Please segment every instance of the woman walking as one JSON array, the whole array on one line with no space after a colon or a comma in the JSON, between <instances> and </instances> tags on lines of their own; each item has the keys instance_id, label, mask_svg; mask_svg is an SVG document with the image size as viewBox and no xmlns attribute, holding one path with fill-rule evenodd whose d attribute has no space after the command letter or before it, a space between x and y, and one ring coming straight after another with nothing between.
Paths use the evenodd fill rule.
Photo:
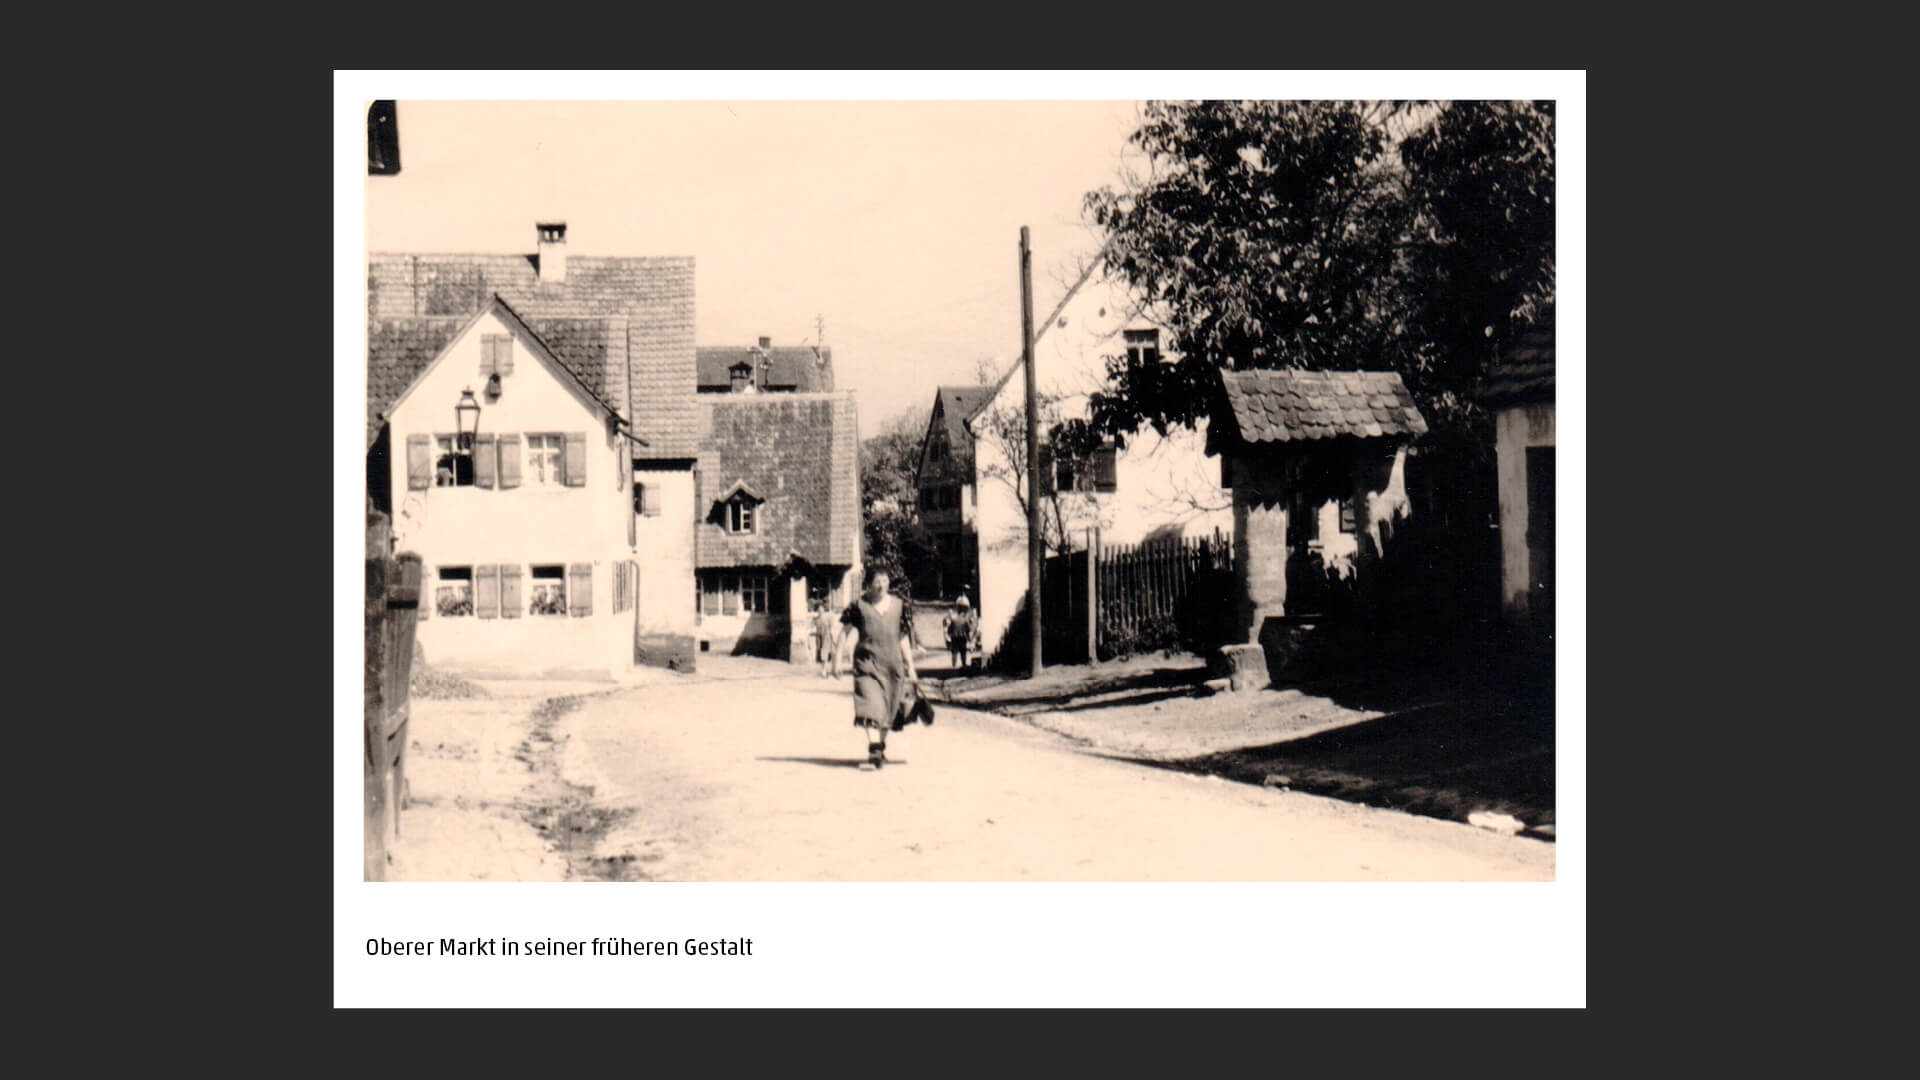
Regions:
<instances>
[{"instance_id":1,"label":"woman walking","mask_svg":"<svg viewBox=\"0 0 1920 1080\"><path fill-rule=\"evenodd\" d=\"M859 766L864 771L878 770L885 762L885 739L912 703L918 678L913 662L906 608L900 599L889 594L890 576L885 569L869 566L863 577L863 595L844 611L842 640L857 635L858 639L853 656L855 726L865 728L868 741L868 760Z\"/></svg>"}]
</instances>

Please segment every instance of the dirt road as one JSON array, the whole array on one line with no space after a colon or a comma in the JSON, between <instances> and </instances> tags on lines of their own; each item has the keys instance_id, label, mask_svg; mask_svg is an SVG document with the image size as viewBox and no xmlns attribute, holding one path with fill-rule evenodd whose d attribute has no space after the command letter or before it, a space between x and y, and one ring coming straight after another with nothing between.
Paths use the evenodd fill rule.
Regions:
<instances>
[{"instance_id":1,"label":"dirt road","mask_svg":"<svg viewBox=\"0 0 1920 1080\"><path fill-rule=\"evenodd\" d=\"M520 818L538 826L559 858L540 864L543 874L565 864L567 876L670 880L1097 880L1552 880L1553 844L1286 791L1270 790L1099 758L1011 719L946 707L935 724L894 735L889 755L900 761L877 773L858 771L864 739L851 725L848 682L823 680L772 661L702 660L703 674L574 699L525 722L517 756L544 795L521 795Z\"/></svg>"}]
</instances>

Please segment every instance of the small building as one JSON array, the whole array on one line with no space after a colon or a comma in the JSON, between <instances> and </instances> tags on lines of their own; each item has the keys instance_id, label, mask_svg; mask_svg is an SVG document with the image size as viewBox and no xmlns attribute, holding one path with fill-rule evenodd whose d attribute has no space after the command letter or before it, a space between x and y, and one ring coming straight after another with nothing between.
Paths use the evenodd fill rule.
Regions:
<instances>
[{"instance_id":1,"label":"small building","mask_svg":"<svg viewBox=\"0 0 1920 1080\"><path fill-rule=\"evenodd\" d=\"M1271 664L1275 646L1293 617L1317 611L1299 600L1321 584L1328 572L1347 577L1363 574L1391 541L1396 525L1411 512L1404 479L1408 444L1428 427L1397 372L1224 371L1206 449L1220 456L1221 485L1232 490L1239 641L1267 645Z\"/></svg>"},{"instance_id":2,"label":"small building","mask_svg":"<svg viewBox=\"0 0 1920 1080\"><path fill-rule=\"evenodd\" d=\"M801 660L805 655L809 602L818 601L838 608L850 602L856 589L862 531L859 491L857 411L853 392L742 392L701 397L704 433L696 475L696 543L695 630L700 650Z\"/></svg>"},{"instance_id":3,"label":"small building","mask_svg":"<svg viewBox=\"0 0 1920 1080\"><path fill-rule=\"evenodd\" d=\"M1509 623L1529 626L1548 638L1552 635L1554 606L1555 430L1555 352L1552 332L1538 331L1522 336L1491 368L1479 396L1493 412L1495 422L1502 577L1502 611Z\"/></svg>"}]
</instances>

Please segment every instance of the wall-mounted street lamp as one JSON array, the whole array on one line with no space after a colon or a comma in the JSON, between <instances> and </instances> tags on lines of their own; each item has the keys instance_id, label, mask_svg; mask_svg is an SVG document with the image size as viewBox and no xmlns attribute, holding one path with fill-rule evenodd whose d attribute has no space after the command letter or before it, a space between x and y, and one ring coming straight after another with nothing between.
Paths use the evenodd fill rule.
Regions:
<instances>
[{"instance_id":1,"label":"wall-mounted street lamp","mask_svg":"<svg viewBox=\"0 0 1920 1080\"><path fill-rule=\"evenodd\" d=\"M470 388L463 390L462 396L456 407L456 429L459 448L468 452L473 448L477 431L481 407Z\"/></svg>"}]
</instances>

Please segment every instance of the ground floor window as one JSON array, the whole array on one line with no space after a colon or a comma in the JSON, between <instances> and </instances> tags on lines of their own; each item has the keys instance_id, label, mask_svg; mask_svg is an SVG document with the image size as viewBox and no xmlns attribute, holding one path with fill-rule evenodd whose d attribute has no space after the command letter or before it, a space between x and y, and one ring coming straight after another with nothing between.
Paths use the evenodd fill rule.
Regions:
<instances>
[{"instance_id":1,"label":"ground floor window","mask_svg":"<svg viewBox=\"0 0 1920 1080\"><path fill-rule=\"evenodd\" d=\"M531 568L531 594L529 612L534 615L567 615L566 586L566 574L564 565L536 565Z\"/></svg>"},{"instance_id":2,"label":"ground floor window","mask_svg":"<svg viewBox=\"0 0 1920 1080\"><path fill-rule=\"evenodd\" d=\"M473 591L473 571L471 566L443 566L438 568L438 580L434 595L434 610L436 615L448 617L474 616Z\"/></svg>"},{"instance_id":3,"label":"ground floor window","mask_svg":"<svg viewBox=\"0 0 1920 1080\"><path fill-rule=\"evenodd\" d=\"M703 574L696 589L696 613L707 615L734 615L742 613L766 613L770 611L773 592L773 582L768 574Z\"/></svg>"}]
</instances>

